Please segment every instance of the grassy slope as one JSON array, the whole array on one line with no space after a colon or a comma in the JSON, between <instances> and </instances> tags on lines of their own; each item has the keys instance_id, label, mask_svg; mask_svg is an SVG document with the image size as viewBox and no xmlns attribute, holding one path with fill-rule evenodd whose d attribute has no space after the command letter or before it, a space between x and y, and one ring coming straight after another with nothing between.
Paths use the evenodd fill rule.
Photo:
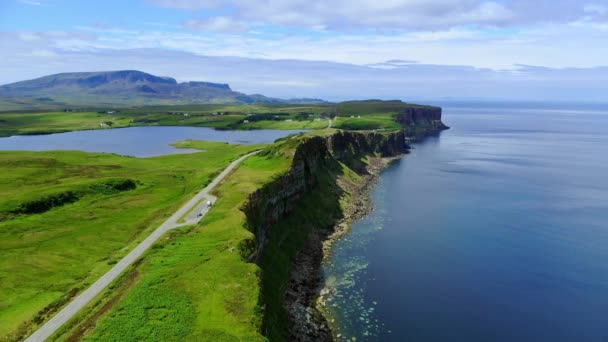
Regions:
<instances>
[{"instance_id":1,"label":"grassy slope","mask_svg":"<svg viewBox=\"0 0 608 342\"><path fill-rule=\"evenodd\" d=\"M336 117L334 120L333 127L340 129L351 130L371 130L375 129L398 130L401 128L399 124L394 121L392 114L386 113L381 113L377 114L370 114L359 117L358 116L352 117Z\"/></svg>"},{"instance_id":2,"label":"grassy slope","mask_svg":"<svg viewBox=\"0 0 608 342\"><path fill-rule=\"evenodd\" d=\"M346 101L336 105L336 110L339 116L364 115L371 113L397 113L408 107L421 108L431 108L431 106L413 104L404 102L397 100L381 101L383 100L366 100L362 101Z\"/></svg>"},{"instance_id":3,"label":"grassy slope","mask_svg":"<svg viewBox=\"0 0 608 342\"><path fill-rule=\"evenodd\" d=\"M198 146L208 152L140 159L107 154L96 154L77 152L0 152L0 215L6 219L0 222L0 335L4 336L24 322L31 322L39 311L48 306L60 306L68 297L89 284L134 246L135 242L160 223L193 193L201 188L211 177L239 155L256 147L218 143L205 143ZM92 183L112 177L129 177L139 182L137 189L110 195L98 194L86 195L78 201L40 214L24 215L6 215L21 203L47 194L80 189Z\"/></svg>"},{"instance_id":4,"label":"grassy slope","mask_svg":"<svg viewBox=\"0 0 608 342\"><path fill-rule=\"evenodd\" d=\"M349 101L340 103L336 105L335 109L337 117L335 118L333 127L348 130L373 130L377 129L388 130L398 130L402 127L394 120L394 116L401 112L408 107L421 108L432 108L429 106L419 105L402 102L397 100L393 101L367 100L365 101Z\"/></svg>"},{"instance_id":5,"label":"grassy slope","mask_svg":"<svg viewBox=\"0 0 608 342\"><path fill-rule=\"evenodd\" d=\"M214 207L199 225L171 235L145 256L144 262L136 269L139 276L137 282L126 290L122 299L97 321L97 326L85 336L85 340L99 341L110 340L130 341L147 340L250 341L265 340L259 333L261 323L258 305L259 287L259 270L257 266L243 261L238 248L245 248L252 235L245 227L246 219L240 209L249 194L288 168L291 159L282 156L266 157L253 156L247 159L217 190L218 199ZM98 312L119 291L110 291L98 306L92 307L77 320L81 322ZM59 340L67 339L78 330L78 324L74 324L72 328L66 329L57 336Z\"/></svg>"},{"instance_id":6,"label":"grassy slope","mask_svg":"<svg viewBox=\"0 0 608 342\"><path fill-rule=\"evenodd\" d=\"M113 127L123 127L128 126L131 119L126 117L106 114L100 114L93 112L66 113L62 112L43 112L41 113L28 113L0 114L0 136L6 136L18 134L34 134L53 133L77 130L100 129L100 123L107 121L113 121Z\"/></svg>"},{"instance_id":7,"label":"grassy slope","mask_svg":"<svg viewBox=\"0 0 608 342\"><path fill-rule=\"evenodd\" d=\"M242 125L249 129L273 129L286 130L309 129L320 129L325 128L329 125L327 120L314 121L306 120L308 121L266 121L254 122Z\"/></svg>"},{"instance_id":8,"label":"grassy slope","mask_svg":"<svg viewBox=\"0 0 608 342\"><path fill-rule=\"evenodd\" d=\"M121 113L111 114L97 114L96 111L67 113L59 112L42 112L0 113L0 136L7 136L17 134L47 133L87 129L100 129L99 124L104 121L114 121L113 127L158 125L171 126L194 126L213 127L219 129L320 129L328 126L323 114L330 116L337 115L333 127L352 130L365 130L380 129L393 130L401 128L392 118L407 107L429 108L430 107L395 101L387 101L371 100L369 101L349 101L336 104L296 105L273 105L269 104L237 105L204 104L196 105L151 106L121 109ZM267 120L244 123L248 118L248 114L275 114L278 120ZM188 113L188 116L167 114L170 112ZM306 113L309 117L300 117L301 113ZM212 115L219 112L226 113L223 115Z\"/></svg>"},{"instance_id":9,"label":"grassy slope","mask_svg":"<svg viewBox=\"0 0 608 342\"><path fill-rule=\"evenodd\" d=\"M263 105L198 105L176 106L160 106L124 109L114 114L100 114L95 111L71 112L40 112L0 113L0 137L21 134L39 134L91 129L106 129L100 127L100 123L107 121L113 122L113 127L140 126L191 126L212 127L220 129L315 129L327 127L327 120L316 120L320 114L327 110L327 105L296 106L292 105ZM261 114L270 113L277 114L282 121L263 121L242 123L248 118L247 114ZM310 118L297 120L296 115L303 112L310 113ZM169 112L188 113L188 116L167 114ZM212 115L218 112L228 113L224 115Z\"/></svg>"}]
</instances>

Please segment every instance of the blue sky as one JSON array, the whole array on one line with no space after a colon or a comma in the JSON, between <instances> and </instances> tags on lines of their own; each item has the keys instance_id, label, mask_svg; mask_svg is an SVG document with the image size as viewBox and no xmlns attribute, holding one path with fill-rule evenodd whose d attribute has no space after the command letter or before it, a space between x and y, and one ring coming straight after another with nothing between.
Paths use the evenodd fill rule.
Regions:
<instances>
[{"instance_id":1,"label":"blue sky","mask_svg":"<svg viewBox=\"0 0 608 342\"><path fill-rule=\"evenodd\" d=\"M608 73L603 66L608 65L608 0L575 1L571 0L501 1L469 0L335 0L331 2L319 0L137 0L130 1L19 0L0 0L0 75L0 84L60 72L111 69L136 69L175 77L179 80L206 80L228 82L240 90L278 96L302 94L331 98L359 98L377 92L378 86L386 84L403 89L404 97L415 92L415 97L479 97L498 99L509 97L514 83L528 91L519 97L542 96L552 99L571 98L599 101ZM308 76L320 70L330 81L310 80ZM471 83L471 90L463 92L462 83ZM401 83L391 75L408 79ZM361 84L377 84L374 89ZM245 68L262 69L258 73Z\"/></svg>"},{"instance_id":2,"label":"blue sky","mask_svg":"<svg viewBox=\"0 0 608 342\"><path fill-rule=\"evenodd\" d=\"M25 1L11 0L1 0L0 5L0 29L5 31L20 30L45 31L50 30L76 30L80 27L101 26L130 29L146 29L147 23L155 23L172 24L179 27L181 22L190 18L192 14L184 11L168 9L151 5L145 1L119 1L113 0L99 1L55 0L50 1L40 0Z\"/></svg>"}]
</instances>

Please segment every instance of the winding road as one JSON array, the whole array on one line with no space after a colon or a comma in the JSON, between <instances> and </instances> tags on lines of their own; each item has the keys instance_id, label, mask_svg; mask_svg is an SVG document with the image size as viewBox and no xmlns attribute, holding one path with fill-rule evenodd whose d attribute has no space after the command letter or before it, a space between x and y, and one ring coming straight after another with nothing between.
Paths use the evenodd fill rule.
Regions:
<instances>
[{"instance_id":1,"label":"winding road","mask_svg":"<svg viewBox=\"0 0 608 342\"><path fill-rule=\"evenodd\" d=\"M24 341L31 342L39 342L44 341L54 333L64 324L74 316L95 297L100 293L125 270L139 258L165 233L170 230L175 228L198 223L205 215L209 209L205 202L210 201L215 203L216 197L209 193L239 164L245 159L259 152L259 150L240 157L234 161L219 174L215 179L183 206L124 257L112 268L88 288L74 299L66 306L31 335ZM183 222L178 222L184 217Z\"/></svg>"}]
</instances>

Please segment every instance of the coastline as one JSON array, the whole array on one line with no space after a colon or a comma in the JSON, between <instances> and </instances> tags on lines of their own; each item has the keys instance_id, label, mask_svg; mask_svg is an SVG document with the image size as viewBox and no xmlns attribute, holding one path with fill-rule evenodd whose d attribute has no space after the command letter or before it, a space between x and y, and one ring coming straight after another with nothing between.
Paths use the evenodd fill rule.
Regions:
<instances>
[{"instance_id":1,"label":"coastline","mask_svg":"<svg viewBox=\"0 0 608 342\"><path fill-rule=\"evenodd\" d=\"M391 157L375 157L370 159L370 164L367 168L368 175L364 176L360 186L356 188L353 194L355 198L349 204L348 208L346 208L345 217L336 223L333 233L324 241L323 248L324 259L330 256L332 244L347 234L350 230L351 224L355 221L363 217L373 210L373 206L370 197L370 192L376 184L381 173L383 171L395 162L407 155L402 153L402 155Z\"/></svg>"},{"instance_id":2,"label":"coastline","mask_svg":"<svg viewBox=\"0 0 608 342\"><path fill-rule=\"evenodd\" d=\"M337 338L332 327L334 320L325 308L327 296L331 293L331 290L323 286L323 275L321 269L322 264L331 254L331 249L334 242L342 238L348 233L353 222L367 215L373 208L370 197L370 192L376 184L380 173L396 161L401 159L405 154L391 157L371 157L366 168L366 172L358 183L348 182L348 185L343 179L341 185L349 189L350 197L344 208L344 216L328 230L314 234L310 238L304 249L299 252L294 262L294 266L290 276L289 286L285 294L285 304L290 317L290 341L333 341Z\"/></svg>"}]
</instances>

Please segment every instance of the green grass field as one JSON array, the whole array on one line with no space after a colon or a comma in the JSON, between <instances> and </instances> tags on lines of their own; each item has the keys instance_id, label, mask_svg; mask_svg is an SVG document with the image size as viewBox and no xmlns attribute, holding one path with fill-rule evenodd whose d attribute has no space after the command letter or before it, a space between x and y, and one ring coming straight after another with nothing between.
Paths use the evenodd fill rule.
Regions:
<instances>
[{"instance_id":1,"label":"green grass field","mask_svg":"<svg viewBox=\"0 0 608 342\"><path fill-rule=\"evenodd\" d=\"M16 113L0 114L0 136L7 136L19 134L45 134L79 130L100 129L105 129L99 126L101 123L111 121L113 127L124 127L129 126L131 119L127 117L107 114L99 114L95 112L81 112L75 113L53 112L43 112L39 113Z\"/></svg>"},{"instance_id":2,"label":"green grass field","mask_svg":"<svg viewBox=\"0 0 608 342\"><path fill-rule=\"evenodd\" d=\"M385 130L397 130L402 127L396 122L390 114L370 114L364 116L342 117L336 117L334 120L333 127L338 129L351 130L376 130L380 129Z\"/></svg>"},{"instance_id":3,"label":"green grass field","mask_svg":"<svg viewBox=\"0 0 608 342\"><path fill-rule=\"evenodd\" d=\"M24 334L49 314L45 309L55 310L105 272L151 230L156 227L234 158L259 147L198 142L197 147L207 152L173 155L142 159L106 154L75 152L0 152L0 222L0 336L6 337L17 330ZM19 211L23 205L66 193L76 193L80 197L74 202L56 206L45 212L34 214L25 214ZM125 191L105 191L101 185L106 180L132 178L137 184L136 189Z\"/></svg>"},{"instance_id":4,"label":"green grass field","mask_svg":"<svg viewBox=\"0 0 608 342\"><path fill-rule=\"evenodd\" d=\"M227 105L211 104L167 106L151 106L135 108L124 108L112 114L106 114L110 109L98 109L80 112L40 112L0 113L0 137L18 134L38 134L90 129L108 129L108 125L101 128L100 123L111 122L113 127L140 126L188 126L211 127L224 130L229 129L243 130L262 129L278 129L282 130L305 129L315 130L325 128L328 124L327 117L337 116L333 126L340 129L353 130L395 130L401 128L392 118L408 107L429 107L410 104L399 101L388 101L370 100L368 101L349 101L336 104L288 105L257 104L253 105Z\"/></svg>"},{"instance_id":5,"label":"green grass field","mask_svg":"<svg viewBox=\"0 0 608 342\"><path fill-rule=\"evenodd\" d=\"M363 101L347 101L339 103L335 106L335 111L339 116L364 115L384 113L393 114L400 112L409 107L418 108L429 108L432 106L421 105L408 103L397 100L381 101L383 100L365 100Z\"/></svg>"},{"instance_id":6,"label":"green grass field","mask_svg":"<svg viewBox=\"0 0 608 342\"><path fill-rule=\"evenodd\" d=\"M259 290L259 268L255 264L244 262L240 249L247 249L253 236L246 227L246 218L240 209L250 193L288 168L291 161L289 157L275 156L268 157L254 156L244 161L216 191L218 199L213 208L198 225L173 232L146 255L142 264L137 267L137 280L123 291L122 298L103 315L98 313L119 291L109 291L98 305L89 307L88 311L81 314L70 327L63 329L55 338L60 341L79 335L83 323L90 317L98 315L96 323L84 337L86 341L190 340L195 341L264 341L264 337L260 335L261 319L258 304ZM118 283L116 289L125 288ZM122 282L127 282L129 278L123 277Z\"/></svg>"},{"instance_id":7,"label":"green grass field","mask_svg":"<svg viewBox=\"0 0 608 342\"><path fill-rule=\"evenodd\" d=\"M328 109L327 105L296 106L284 105L259 105L198 105L176 106L158 106L124 109L111 114L106 113L113 111L109 109L71 112L38 112L0 113L0 137L21 134L43 134L82 130L115 128L133 126L188 126L211 127L218 129L235 129L239 130L262 129L317 129L327 127L328 121L321 117L321 113L326 113ZM268 115L273 120L262 120L253 122L251 115ZM101 126L102 123L111 123L111 126Z\"/></svg>"}]
</instances>

